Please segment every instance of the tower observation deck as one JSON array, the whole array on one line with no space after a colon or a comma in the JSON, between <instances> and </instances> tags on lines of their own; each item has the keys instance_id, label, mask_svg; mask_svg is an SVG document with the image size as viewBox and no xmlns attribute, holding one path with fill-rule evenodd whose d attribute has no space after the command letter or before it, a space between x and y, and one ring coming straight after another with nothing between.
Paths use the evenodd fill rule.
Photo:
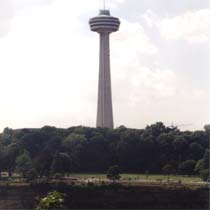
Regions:
<instances>
[{"instance_id":1,"label":"tower observation deck","mask_svg":"<svg viewBox=\"0 0 210 210\"><path fill-rule=\"evenodd\" d=\"M111 16L109 10L100 10L100 12L98 16L91 18L89 22L91 30L92 31L99 33L100 37L100 44L99 67L99 72L98 95L97 119L96 127L104 127L113 129L114 127L113 119L112 100L111 84L110 61L110 44L109 37L112 32L115 32L119 30L120 23L119 19Z\"/></svg>"}]
</instances>

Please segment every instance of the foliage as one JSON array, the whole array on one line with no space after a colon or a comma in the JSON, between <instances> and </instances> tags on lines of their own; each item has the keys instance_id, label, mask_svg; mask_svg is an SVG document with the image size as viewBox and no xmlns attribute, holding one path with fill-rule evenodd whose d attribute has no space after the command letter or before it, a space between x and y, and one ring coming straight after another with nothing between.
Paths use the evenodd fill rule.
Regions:
<instances>
[{"instance_id":1,"label":"foliage","mask_svg":"<svg viewBox=\"0 0 210 210\"><path fill-rule=\"evenodd\" d=\"M210 162L209 164L210 158L210 150L208 149L207 149L204 154L203 159L199 160L196 165L195 169L198 173L199 171L200 176L203 181L207 181L210 177L209 178L210 174L209 167Z\"/></svg>"},{"instance_id":2,"label":"foliage","mask_svg":"<svg viewBox=\"0 0 210 210\"><path fill-rule=\"evenodd\" d=\"M24 153L17 157L16 162L16 171L21 174L25 179L27 174L32 168L32 162L30 157L27 151L24 151Z\"/></svg>"},{"instance_id":3,"label":"foliage","mask_svg":"<svg viewBox=\"0 0 210 210\"><path fill-rule=\"evenodd\" d=\"M62 193L55 191L48 193L48 195L40 200L40 201L38 205L35 210L46 210L63 209L64 207L64 195Z\"/></svg>"},{"instance_id":4,"label":"foliage","mask_svg":"<svg viewBox=\"0 0 210 210\"><path fill-rule=\"evenodd\" d=\"M192 143L190 145L190 151L192 155L192 157L194 160L198 160L201 159L204 152L204 150L202 146L200 146L202 145L196 142Z\"/></svg>"},{"instance_id":5,"label":"foliage","mask_svg":"<svg viewBox=\"0 0 210 210\"><path fill-rule=\"evenodd\" d=\"M37 171L33 168L31 169L26 173L25 177L29 183L30 182L31 182L37 179L38 175Z\"/></svg>"},{"instance_id":6,"label":"foliage","mask_svg":"<svg viewBox=\"0 0 210 210\"><path fill-rule=\"evenodd\" d=\"M175 170L172 164L166 164L162 169L162 173L167 175L167 178L169 182L170 175L176 172L175 171Z\"/></svg>"},{"instance_id":7,"label":"foliage","mask_svg":"<svg viewBox=\"0 0 210 210\"><path fill-rule=\"evenodd\" d=\"M68 154L64 153L56 153L54 157L52 163L51 170L51 174L60 173L60 174L64 174L65 172L69 172L70 170L70 158Z\"/></svg>"},{"instance_id":8,"label":"foliage","mask_svg":"<svg viewBox=\"0 0 210 210\"><path fill-rule=\"evenodd\" d=\"M195 173L198 173L199 174L201 170L204 170L204 161L205 160L201 159L198 161L197 162L195 166L195 170L194 168Z\"/></svg>"},{"instance_id":9,"label":"foliage","mask_svg":"<svg viewBox=\"0 0 210 210\"><path fill-rule=\"evenodd\" d=\"M209 179L210 173L209 169L205 169L200 171L200 176L203 181L207 181Z\"/></svg>"},{"instance_id":10,"label":"foliage","mask_svg":"<svg viewBox=\"0 0 210 210\"><path fill-rule=\"evenodd\" d=\"M144 173L148 171L152 174L159 174L163 173L163 168L168 164L172 165L176 174L198 174L201 169L209 169L209 143L210 125L206 125L204 130L196 131L181 131L176 127L167 127L161 122L156 123L148 126L144 129L131 129L121 126L113 130L105 128L73 127L67 129L63 129L47 126L40 129L24 129L14 130L7 127L0 136L0 171L8 171L10 175L15 170L23 176L36 174L39 178L46 178L51 175L69 173L86 173L90 172L103 173L107 171L110 166L117 165L126 173ZM202 159L203 168L199 169L198 162Z\"/></svg>"},{"instance_id":11,"label":"foliage","mask_svg":"<svg viewBox=\"0 0 210 210\"><path fill-rule=\"evenodd\" d=\"M192 160L187 160L183 162L182 162L179 168L179 170L180 174L187 175L192 175L194 174L194 170L196 165L196 161Z\"/></svg>"},{"instance_id":12,"label":"foliage","mask_svg":"<svg viewBox=\"0 0 210 210\"><path fill-rule=\"evenodd\" d=\"M209 166L210 162L209 164L210 158L210 150L208 149L207 149L204 154L203 159L204 169L205 169L209 168Z\"/></svg>"},{"instance_id":13,"label":"foliage","mask_svg":"<svg viewBox=\"0 0 210 210\"><path fill-rule=\"evenodd\" d=\"M120 170L119 166L115 165L116 166L112 166L108 169L107 174L107 178L111 180L119 180L121 178L120 174Z\"/></svg>"},{"instance_id":14,"label":"foliage","mask_svg":"<svg viewBox=\"0 0 210 210\"><path fill-rule=\"evenodd\" d=\"M175 170L173 166L174 165L168 164L166 165L162 168L162 170L163 174L167 174L167 175L175 173Z\"/></svg>"}]
</instances>

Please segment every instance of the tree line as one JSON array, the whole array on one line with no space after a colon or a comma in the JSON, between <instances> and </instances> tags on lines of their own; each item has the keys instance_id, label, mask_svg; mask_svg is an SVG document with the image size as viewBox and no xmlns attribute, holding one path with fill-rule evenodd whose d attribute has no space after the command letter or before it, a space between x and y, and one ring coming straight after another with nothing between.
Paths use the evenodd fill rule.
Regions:
<instances>
[{"instance_id":1,"label":"tree line","mask_svg":"<svg viewBox=\"0 0 210 210\"><path fill-rule=\"evenodd\" d=\"M117 165L123 173L148 173L157 174L168 173L190 175L200 174L208 178L209 170L209 147L210 125L204 126L204 130L194 131L180 131L176 126L167 127L162 122L158 122L143 129L132 129L121 126L114 130L103 128L92 128L79 126L66 129L46 126L40 129L23 129L15 130L7 128L0 135L0 172L7 171L10 176L15 172L20 173L23 177L35 175L39 177L48 177L55 174L76 173L105 173L110 166Z\"/></svg>"}]
</instances>

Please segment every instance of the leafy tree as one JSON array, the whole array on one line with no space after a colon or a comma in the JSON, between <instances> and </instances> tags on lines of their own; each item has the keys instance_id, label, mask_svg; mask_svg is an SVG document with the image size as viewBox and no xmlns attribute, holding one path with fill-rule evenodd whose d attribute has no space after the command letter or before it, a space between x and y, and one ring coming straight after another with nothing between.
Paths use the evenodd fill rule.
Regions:
<instances>
[{"instance_id":1,"label":"leafy tree","mask_svg":"<svg viewBox=\"0 0 210 210\"><path fill-rule=\"evenodd\" d=\"M90 140L85 143L80 157L81 161L81 166L80 164L81 170L88 171L92 171L105 172L109 165L109 157L110 157L108 144L105 139L105 137L101 134L97 132L96 134L95 132L93 137L91 134Z\"/></svg>"},{"instance_id":2,"label":"leafy tree","mask_svg":"<svg viewBox=\"0 0 210 210\"><path fill-rule=\"evenodd\" d=\"M48 149L44 149L42 152L33 159L33 163L34 167L36 170L40 178L45 177L49 178L51 169L51 167L53 159L53 154Z\"/></svg>"},{"instance_id":3,"label":"leafy tree","mask_svg":"<svg viewBox=\"0 0 210 210\"><path fill-rule=\"evenodd\" d=\"M32 161L27 151L24 151L24 153L17 157L16 162L16 171L21 174L25 179L27 174L33 167L32 164Z\"/></svg>"},{"instance_id":4,"label":"leafy tree","mask_svg":"<svg viewBox=\"0 0 210 210\"><path fill-rule=\"evenodd\" d=\"M144 129L132 129L121 126L114 130L103 128L91 128L80 126L63 129L47 126L40 129L21 129L15 130L6 128L0 136L0 171L8 171L11 176L15 168L19 168L21 160L17 161L22 154L27 150L28 156L26 163L32 166L37 172L39 177L49 177L51 171L53 173L76 172L82 173L93 172L104 173L110 165L118 165L125 173L143 173L148 170L151 173L162 173L163 166L170 164L176 169L179 165L180 173L188 174L199 173L201 170L209 169L209 143L210 125L206 125L202 131L180 131L175 127L166 127L161 121L148 126ZM193 166L196 161L196 167L192 170ZM198 166L201 159L202 164Z\"/></svg>"},{"instance_id":5,"label":"leafy tree","mask_svg":"<svg viewBox=\"0 0 210 210\"><path fill-rule=\"evenodd\" d=\"M63 142L63 146L65 150L70 156L72 164L72 168L74 171L78 171L81 170L81 166L83 161L82 160L82 154L84 153L84 149L87 142L85 135L81 134L71 133L65 138Z\"/></svg>"},{"instance_id":6,"label":"leafy tree","mask_svg":"<svg viewBox=\"0 0 210 210\"><path fill-rule=\"evenodd\" d=\"M162 169L163 174L166 174L167 176L168 181L169 181L170 175L175 173L175 167L174 169L173 165L170 164L166 164Z\"/></svg>"},{"instance_id":7,"label":"leafy tree","mask_svg":"<svg viewBox=\"0 0 210 210\"><path fill-rule=\"evenodd\" d=\"M207 181L209 179L210 173L209 169L205 169L200 171L200 176L203 181Z\"/></svg>"},{"instance_id":8,"label":"leafy tree","mask_svg":"<svg viewBox=\"0 0 210 210\"><path fill-rule=\"evenodd\" d=\"M0 176L1 178L1 173L4 169L5 171L6 165L6 160L5 149L2 147L0 147Z\"/></svg>"},{"instance_id":9,"label":"leafy tree","mask_svg":"<svg viewBox=\"0 0 210 210\"><path fill-rule=\"evenodd\" d=\"M187 160L183 162L182 162L179 167L179 170L180 174L186 175L190 175L194 174L194 170L196 165L196 161L194 160Z\"/></svg>"},{"instance_id":10,"label":"leafy tree","mask_svg":"<svg viewBox=\"0 0 210 210\"><path fill-rule=\"evenodd\" d=\"M1 134L0 135L0 141L2 145L7 146L11 143L12 139L10 133L8 132L9 133L6 132Z\"/></svg>"},{"instance_id":11,"label":"leafy tree","mask_svg":"<svg viewBox=\"0 0 210 210\"><path fill-rule=\"evenodd\" d=\"M191 157L195 160L198 160L202 158L204 151L203 147L201 146L202 145L196 142L193 143L191 143L190 146Z\"/></svg>"},{"instance_id":12,"label":"leafy tree","mask_svg":"<svg viewBox=\"0 0 210 210\"><path fill-rule=\"evenodd\" d=\"M157 139L158 145L159 143L160 152L163 154L165 154L165 158L161 160L165 161L164 162L164 163L173 160L174 152L173 143L174 139L174 135L171 133L161 133Z\"/></svg>"},{"instance_id":13,"label":"leafy tree","mask_svg":"<svg viewBox=\"0 0 210 210\"><path fill-rule=\"evenodd\" d=\"M186 139L185 139L183 135L177 135L179 136L175 136L175 138L173 142L174 152L174 156L176 160L180 163L185 159L186 155L188 152L188 143Z\"/></svg>"},{"instance_id":14,"label":"leafy tree","mask_svg":"<svg viewBox=\"0 0 210 210\"><path fill-rule=\"evenodd\" d=\"M111 180L119 180L121 178L120 174L120 170L119 166L115 165L116 166L112 166L108 169L107 174L107 178Z\"/></svg>"},{"instance_id":15,"label":"leafy tree","mask_svg":"<svg viewBox=\"0 0 210 210\"><path fill-rule=\"evenodd\" d=\"M16 164L16 158L19 153L17 144L16 143L12 143L10 144L6 147L5 148L5 160L6 168L5 168L8 172L9 176L12 176L12 172L15 170Z\"/></svg>"},{"instance_id":16,"label":"leafy tree","mask_svg":"<svg viewBox=\"0 0 210 210\"><path fill-rule=\"evenodd\" d=\"M192 139L193 141L198 143L202 145L204 148L208 148L209 146L209 138L208 133L207 133L204 131L194 131L192 134Z\"/></svg>"},{"instance_id":17,"label":"leafy tree","mask_svg":"<svg viewBox=\"0 0 210 210\"><path fill-rule=\"evenodd\" d=\"M204 129L210 139L210 124L207 125L206 126L205 124Z\"/></svg>"},{"instance_id":18,"label":"leafy tree","mask_svg":"<svg viewBox=\"0 0 210 210\"><path fill-rule=\"evenodd\" d=\"M51 210L60 209L64 209L64 194L61 193L56 191L55 191L48 193L48 195L40 200L38 205L35 210Z\"/></svg>"},{"instance_id":19,"label":"leafy tree","mask_svg":"<svg viewBox=\"0 0 210 210\"><path fill-rule=\"evenodd\" d=\"M9 135L14 131L10 128L6 127L5 129L4 127L3 134L9 134Z\"/></svg>"},{"instance_id":20,"label":"leafy tree","mask_svg":"<svg viewBox=\"0 0 210 210\"><path fill-rule=\"evenodd\" d=\"M209 166L210 162L209 164L210 154L210 150L208 149L207 149L204 154L203 159L200 160L197 164L195 169L200 173L200 177L201 177L203 181L207 181L209 179L210 173L210 164Z\"/></svg>"},{"instance_id":21,"label":"leafy tree","mask_svg":"<svg viewBox=\"0 0 210 210\"><path fill-rule=\"evenodd\" d=\"M70 172L70 156L68 154L64 153L58 153L54 156L51 168L51 173L54 174L59 173L64 174L66 172Z\"/></svg>"},{"instance_id":22,"label":"leafy tree","mask_svg":"<svg viewBox=\"0 0 210 210\"><path fill-rule=\"evenodd\" d=\"M156 137L158 137L161 133L165 133L167 130L165 126L162 122L156 122L156 123L146 127L145 131Z\"/></svg>"},{"instance_id":23,"label":"leafy tree","mask_svg":"<svg viewBox=\"0 0 210 210\"><path fill-rule=\"evenodd\" d=\"M16 134L17 135L21 135L21 136L15 140L17 144L18 144L21 149L23 149L27 150L32 158L39 154L48 142L47 139L45 139L44 135L39 131L30 131L32 132L27 132L22 135L20 134L22 133Z\"/></svg>"},{"instance_id":24,"label":"leafy tree","mask_svg":"<svg viewBox=\"0 0 210 210\"><path fill-rule=\"evenodd\" d=\"M119 133L119 140L115 142L115 149L116 155L118 159L118 163L114 163L120 166L119 167L124 171L137 172L139 172L140 169L143 173L147 168L147 162L150 157L146 154L150 153L153 148L152 146L153 142L149 137L144 137L149 139L148 140L144 140L142 139L140 133L136 131L138 130L132 129L122 129L122 133ZM136 166L141 166L141 168L140 168ZM116 131L119 132L120 130Z\"/></svg>"},{"instance_id":25,"label":"leafy tree","mask_svg":"<svg viewBox=\"0 0 210 210\"><path fill-rule=\"evenodd\" d=\"M38 178L38 174L36 170L34 168L30 169L26 174L25 177L27 180L27 181L31 182L37 179Z\"/></svg>"},{"instance_id":26,"label":"leafy tree","mask_svg":"<svg viewBox=\"0 0 210 210\"><path fill-rule=\"evenodd\" d=\"M210 167L209 163L210 165L209 160L210 162L210 150L209 149L205 151L203 158L204 169L209 169Z\"/></svg>"},{"instance_id":27,"label":"leafy tree","mask_svg":"<svg viewBox=\"0 0 210 210\"><path fill-rule=\"evenodd\" d=\"M201 159L197 161L194 171L198 174L200 174L200 171L204 170L204 161L205 160Z\"/></svg>"},{"instance_id":28,"label":"leafy tree","mask_svg":"<svg viewBox=\"0 0 210 210\"><path fill-rule=\"evenodd\" d=\"M210 151L208 150L206 150L204 154L203 159L199 160L196 165L195 168L195 172L200 174L200 178L201 177L203 181L206 181L209 177L210 172L208 171L210 170L209 167L210 169L209 165Z\"/></svg>"},{"instance_id":29,"label":"leafy tree","mask_svg":"<svg viewBox=\"0 0 210 210\"><path fill-rule=\"evenodd\" d=\"M71 133L70 135L65 138L63 142L63 146L67 148L65 149L71 149L69 150L73 149L70 147L74 146L74 143L82 143L86 141L86 137L82 134Z\"/></svg>"}]
</instances>

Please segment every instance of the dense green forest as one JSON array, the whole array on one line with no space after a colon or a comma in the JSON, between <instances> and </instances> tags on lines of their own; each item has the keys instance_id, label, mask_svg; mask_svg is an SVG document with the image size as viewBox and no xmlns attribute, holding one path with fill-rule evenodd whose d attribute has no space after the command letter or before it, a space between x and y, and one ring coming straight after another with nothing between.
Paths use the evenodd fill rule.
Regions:
<instances>
[{"instance_id":1,"label":"dense green forest","mask_svg":"<svg viewBox=\"0 0 210 210\"><path fill-rule=\"evenodd\" d=\"M196 131L181 131L176 127L166 127L162 122L158 122L143 129L131 129L121 126L114 130L101 128L75 127L64 129L47 126L40 129L22 129L16 130L5 128L2 134L0 134L0 171L8 171L10 175L14 172L18 172L25 177L29 174L36 174L40 177L49 176L58 173L62 174L67 173L85 173L89 172L100 173L106 172L110 166L117 165L123 173L166 173L195 175L201 173L207 173L209 166L209 143L210 125L205 125L204 130Z\"/></svg>"}]
</instances>

